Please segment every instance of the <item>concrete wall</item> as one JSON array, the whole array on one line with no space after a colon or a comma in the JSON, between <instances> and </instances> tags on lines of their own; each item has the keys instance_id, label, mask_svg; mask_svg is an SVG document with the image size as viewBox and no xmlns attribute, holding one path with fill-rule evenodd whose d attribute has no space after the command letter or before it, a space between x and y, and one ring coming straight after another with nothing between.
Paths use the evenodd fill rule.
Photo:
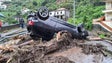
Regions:
<instances>
[{"instance_id":1,"label":"concrete wall","mask_svg":"<svg viewBox=\"0 0 112 63\"><path fill-rule=\"evenodd\" d=\"M100 31L109 32L104 28L102 27L98 24L93 24L93 30Z\"/></svg>"},{"instance_id":2,"label":"concrete wall","mask_svg":"<svg viewBox=\"0 0 112 63\"><path fill-rule=\"evenodd\" d=\"M6 30L14 29L15 28L19 28L19 24L13 24L15 25L6 26L2 27L0 31L1 32L5 31Z\"/></svg>"}]
</instances>

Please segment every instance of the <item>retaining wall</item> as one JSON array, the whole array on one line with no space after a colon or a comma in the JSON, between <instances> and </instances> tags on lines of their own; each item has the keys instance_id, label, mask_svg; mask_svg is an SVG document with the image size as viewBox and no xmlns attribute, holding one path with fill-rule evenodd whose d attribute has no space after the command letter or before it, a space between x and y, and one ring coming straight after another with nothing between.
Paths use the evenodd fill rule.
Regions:
<instances>
[{"instance_id":1,"label":"retaining wall","mask_svg":"<svg viewBox=\"0 0 112 63\"><path fill-rule=\"evenodd\" d=\"M6 30L14 29L15 28L19 28L19 24L13 24L15 25L3 26L0 31L1 32L2 32Z\"/></svg>"}]
</instances>

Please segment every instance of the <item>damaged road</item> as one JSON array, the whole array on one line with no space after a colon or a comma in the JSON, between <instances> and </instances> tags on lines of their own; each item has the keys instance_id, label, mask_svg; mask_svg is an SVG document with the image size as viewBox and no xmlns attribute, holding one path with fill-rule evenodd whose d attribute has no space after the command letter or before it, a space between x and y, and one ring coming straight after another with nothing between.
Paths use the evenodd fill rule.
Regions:
<instances>
[{"instance_id":1,"label":"damaged road","mask_svg":"<svg viewBox=\"0 0 112 63\"><path fill-rule=\"evenodd\" d=\"M39 40L35 41L31 40L31 38L27 35L17 36L13 37L11 41L7 42L8 43L3 46L1 43L0 48L0 63L112 63L112 53L111 55L112 49L111 51L112 46L111 42L103 40L104 41L92 41L84 40L72 39L69 33L66 33L64 34L59 37L57 37L49 41L45 41ZM8 45L9 44L11 45Z\"/></svg>"}]
</instances>

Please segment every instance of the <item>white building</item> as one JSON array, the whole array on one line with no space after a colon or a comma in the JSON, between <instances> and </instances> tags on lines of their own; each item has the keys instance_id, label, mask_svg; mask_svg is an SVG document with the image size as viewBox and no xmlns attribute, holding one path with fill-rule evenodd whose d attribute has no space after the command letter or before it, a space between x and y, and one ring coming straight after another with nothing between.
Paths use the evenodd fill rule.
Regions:
<instances>
[{"instance_id":1,"label":"white building","mask_svg":"<svg viewBox=\"0 0 112 63\"><path fill-rule=\"evenodd\" d=\"M4 10L8 7L6 6L8 5L2 4L4 2L0 0L0 9Z\"/></svg>"},{"instance_id":2,"label":"white building","mask_svg":"<svg viewBox=\"0 0 112 63\"><path fill-rule=\"evenodd\" d=\"M105 13L105 20L108 21L112 21L112 0L103 0L106 4L106 6L104 7L106 7L104 11L102 12Z\"/></svg>"},{"instance_id":3,"label":"white building","mask_svg":"<svg viewBox=\"0 0 112 63\"><path fill-rule=\"evenodd\" d=\"M6 1L13 1L11 0L0 0L0 9L5 10L7 7L7 5L3 4L2 3Z\"/></svg>"},{"instance_id":4,"label":"white building","mask_svg":"<svg viewBox=\"0 0 112 63\"><path fill-rule=\"evenodd\" d=\"M21 12L23 15L31 10L29 10L29 9L24 7L21 11Z\"/></svg>"},{"instance_id":5,"label":"white building","mask_svg":"<svg viewBox=\"0 0 112 63\"><path fill-rule=\"evenodd\" d=\"M0 5L0 9L4 10L8 7L6 5Z\"/></svg>"},{"instance_id":6,"label":"white building","mask_svg":"<svg viewBox=\"0 0 112 63\"><path fill-rule=\"evenodd\" d=\"M59 10L49 12L49 15L52 16L65 20L66 20L70 17L70 13L67 9L63 8L62 8L58 9Z\"/></svg>"}]
</instances>

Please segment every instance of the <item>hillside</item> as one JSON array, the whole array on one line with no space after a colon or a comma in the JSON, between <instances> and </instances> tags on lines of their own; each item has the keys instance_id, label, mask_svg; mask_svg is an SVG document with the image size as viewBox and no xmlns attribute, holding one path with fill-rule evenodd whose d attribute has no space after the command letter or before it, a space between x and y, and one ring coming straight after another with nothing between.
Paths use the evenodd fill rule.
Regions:
<instances>
[{"instance_id":1,"label":"hillside","mask_svg":"<svg viewBox=\"0 0 112 63\"><path fill-rule=\"evenodd\" d=\"M8 8L5 10L1 10L1 14L2 12L6 17L6 18L2 20L5 22L13 23L17 23L17 22L14 18L18 16L22 16L26 19L27 14L21 15L21 9L26 8L30 9L30 10L34 11L38 10L39 7L44 6L48 7L49 10L53 10L63 7L69 9L71 13L71 18L67 21L70 21L68 22L74 24L83 23L85 24L87 29L91 29L91 25L92 21L93 18L97 18L103 16L104 14L103 15L102 10L104 9L104 5L106 5L98 0L90 1L92 0L75 0L75 19L73 18L74 14L73 16L74 12L74 8L73 6L74 0L64 0L66 1L62 0L13 0L10 2L4 2L4 4L8 5Z\"/></svg>"}]
</instances>

